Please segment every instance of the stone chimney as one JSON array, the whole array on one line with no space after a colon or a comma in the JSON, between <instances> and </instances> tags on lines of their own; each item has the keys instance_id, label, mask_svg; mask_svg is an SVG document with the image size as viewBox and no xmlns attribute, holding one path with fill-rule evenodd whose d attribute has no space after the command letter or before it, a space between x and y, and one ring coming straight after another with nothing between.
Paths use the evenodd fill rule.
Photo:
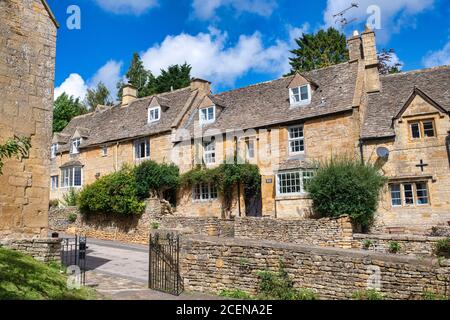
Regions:
<instances>
[{"instance_id":1,"label":"stone chimney","mask_svg":"<svg viewBox=\"0 0 450 320\"><path fill-rule=\"evenodd\" d=\"M211 82L208 81L203 79L197 78L192 79L190 86L191 90L191 91L198 90L203 93L206 94L210 94L211 92Z\"/></svg>"},{"instance_id":2,"label":"stone chimney","mask_svg":"<svg viewBox=\"0 0 450 320\"><path fill-rule=\"evenodd\" d=\"M355 30L352 37L350 37L347 41L348 48L349 52L349 56L350 62L355 62L360 60L363 58L363 54L362 49L363 51L362 44L362 40L358 32L358 31Z\"/></svg>"},{"instance_id":3,"label":"stone chimney","mask_svg":"<svg viewBox=\"0 0 450 320\"><path fill-rule=\"evenodd\" d=\"M135 87L131 84L127 84L123 87L122 96L122 106L128 105L130 103L136 99L137 99L137 88Z\"/></svg>"},{"instance_id":4,"label":"stone chimney","mask_svg":"<svg viewBox=\"0 0 450 320\"><path fill-rule=\"evenodd\" d=\"M380 78L379 74L378 65L379 62L377 54L375 32L366 25L366 30L361 34L362 41L363 55L365 64L365 68L366 90L368 93L375 92L379 92L381 88Z\"/></svg>"}]
</instances>

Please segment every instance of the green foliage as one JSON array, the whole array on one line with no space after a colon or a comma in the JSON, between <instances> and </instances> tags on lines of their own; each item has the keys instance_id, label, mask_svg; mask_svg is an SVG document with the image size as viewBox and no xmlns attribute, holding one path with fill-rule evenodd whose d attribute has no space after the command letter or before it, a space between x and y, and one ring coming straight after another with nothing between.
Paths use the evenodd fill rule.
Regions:
<instances>
[{"instance_id":1,"label":"green foliage","mask_svg":"<svg viewBox=\"0 0 450 320\"><path fill-rule=\"evenodd\" d=\"M100 105L112 105L113 103L110 97L110 93L106 86L101 82L99 82L96 88L92 88L87 90L86 98L84 103L89 110L92 111L96 110L97 106Z\"/></svg>"},{"instance_id":2,"label":"green foliage","mask_svg":"<svg viewBox=\"0 0 450 320\"><path fill-rule=\"evenodd\" d=\"M216 185L220 193L223 195L226 207L229 208L231 204L233 189L239 184L244 186L244 190L245 196L250 196L254 194L259 190L261 183L261 177L258 166L246 163L239 164L235 161L233 164L225 163L215 168L209 169L198 166L192 170L182 175L181 180L181 184L187 186L192 186L201 183L205 184L212 183Z\"/></svg>"},{"instance_id":3,"label":"green foliage","mask_svg":"<svg viewBox=\"0 0 450 320\"><path fill-rule=\"evenodd\" d=\"M138 199L136 186L134 169L130 167L125 167L117 172L104 176L92 184L85 187L82 191L80 195L79 207L82 212L86 214L93 213L101 213L127 215L141 215L146 205Z\"/></svg>"},{"instance_id":4,"label":"green foliage","mask_svg":"<svg viewBox=\"0 0 450 320\"><path fill-rule=\"evenodd\" d=\"M167 68L167 70L161 70L161 74L157 77L154 76L151 71L146 70L138 53L134 53L130 66L126 74L129 83L137 88L139 98L161 93L183 88L190 85L191 78L190 74L191 70L191 66L186 63L182 65L172 65ZM124 85L123 81L119 81L116 86L118 90L118 100L122 100L122 90Z\"/></svg>"},{"instance_id":5,"label":"green foliage","mask_svg":"<svg viewBox=\"0 0 450 320\"><path fill-rule=\"evenodd\" d=\"M424 291L422 294L422 300L436 301L441 300L445 301L446 300L450 300L447 296L430 291Z\"/></svg>"},{"instance_id":6,"label":"green foliage","mask_svg":"<svg viewBox=\"0 0 450 320\"><path fill-rule=\"evenodd\" d=\"M383 50L379 53L378 54L378 58L379 62L378 67L380 74L386 75L391 74L400 73L401 71L402 64L401 63L397 61L398 62L393 61L393 57L395 53L394 49L387 50L385 49L381 49Z\"/></svg>"},{"instance_id":7,"label":"green foliage","mask_svg":"<svg viewBox=\"0 0 450 320\"><path fill-rule=\"evenodd\" d=\"M356 300L385 300L385 296L380 292L374 289L371 289L367 290L363 290L355 292L352 296L353 299Z\"/></svg>"},{"instance_id":8,"label":"green foliage","mask_svg":"<svg viewBox=\"0 0 450 320\"><path fill-rule=\"evenodd\" d=\"M63 205L67 207L74 207L78 205L80 196L80 192L76 189L74 188L70 188L67 193L66 192L63 196Z\"/></svg>"},{"instance_id":9,"label":"green foliage","mask_svg":"<svg viewBox=\"0 0 450 320\"><path fill-rule=\"evenodd\" d=\"M279 269L277 273L266 271L257 272L260 279L259 285L259 289L258 298L262 300L317 300L315 293L311 290L305 289L297 289L293 287L293 282L286 271L282 262L280 262Z\"/></svg>"},{"instance_id":10,"label":"green foliage","mask_svg":"<svg viewBox=\"0 0 450 320\"><path fill-rule=\"evenodd\" d=\"M160 223L158 222L153 221L152 223L151 221L151 228L155 230L159 229L160 225Z\"/></svg>"},{"instance_id":11,"label":"green foliage","mask_svg":"<svg viewBox=\"0 0 450 320\"><path fill-rule=\"evenodd\" d=\"M163 194L168 190L176 190L179 184L180 179L179 168L173 164L159 164L150 160L141 163L135 170L135 174L137 194L138 198L144 199L149 197L150 193L157 194L159 198L163 198Z\"/></svg>"},{"instance_id":12,"label":"green foliage","mask_svg":"<svg viewBox=\"0 0 450 320\"><path fill-rule=\"evenodd\" d=\"M49 200L49 208L58 208L59 206L59 200L55 199L51 199L53 200Z\"/></svg>"},{"instance_id":13,"label":"green foliage","mask_svg":"<svg viewBox=\"0 0 450 320\"><path fill-rule=\"evenodd\" d=\"M70 213L68 216L68 220L71 224L72 223L76 222L77 218L77 214L73 213Z\"/></svg>"},{"instance_id":14,"label":"green foliage","mask_svg":"<svg viewBox=\"0 0 450 320\"><path fill-rule=\"evenodd\" d=\"M312 199L315 212L322 217L339 217L343 215L348 215L357 223L364 227L368 227L373 223L374 215L378 205L380 192L386 180L374 167L356 160L344 158L333 158L327 162L320 164L315 176L307 185L307 189Z\"/></svg>"},{"instance_id":15,"label":"green foliage","mask_svg":"<svg viewBox=\"0 0 450 320\"><path fill-rule=\"evenodd\" d=\"M12 139L7 140L4 144L0 144L0 175L2 175L3 160L7 158L9 159L16 156L18 160L19 158L28 156L28 152L31 147L31 139L23 137L15 137Z\"/></svg>"},{"instance_id":16,"label":"green foliage","mask_svg":"<svg viewBox=\"0 0 450 320\"><path fill-rule=\"evenodd\" d=\"M84 288L77 290L71 290L67 288L67 277L63 274L61 274L59 266L54 263L48 265L36 261L31 257L16 251L0 248L0 300L90 300L96 298L94 291L88 288Z\"/></svg>"},{"instance_id":17,"label":"green foliage","mask_svg":"<svg viewBox=\"0 0 450 320\"><path fill-rule=\"evenodd\" d=\"M333 28L329 28L328 30L321 30L315 34L305 34L300 38L295 40L299 48L291 51L294 57L290 58L291 73L308 71L326 67L345 62L349 60L346 38L344 34Z\"/></svg>"},{"instance_id":18,"label":"green foliage","mask_svg":"<svg viewBox=\"0 0 450 320\"><path fill-rule=\"evenodd\" d=\"M367 250L368 249L373 245L373 242L371 240L367 239L363 241L363 248Z\"/></svg>"},{"instance_id":19,"label":"green foliage","mask_svg":"<svg viewBox=\"0 0 450 320\"><path fill-rule=\"evenodd\" d=\"M76 99L72 96L69 97L66 93L62 93L54 102L53 115L53 132L60 132L67 126L71 119L77 116L87 113L86 107L80 102L78 98Z\"/></svg>"},{"instance_id":20,"label":"green foliage","mask_svg":"<svg viewBox=\"0 0 450 320\"><path fill-rule=\"evenodd\" d=\"M435 250L437 255L441 257L450 257L450 237L445 239L440 240L437 242Z\"/></svg>"},{"instance_id":21,"label":"green foliage","mask_svg":"<svg viewBox=\"0 0 450 320\"><path fill-rule=\"evenodd\" d=\"M401 245L397 242L393 241L389 243L389 252L394 254L398 253L401 249Z\"/></svg>"},{"instance_id":22,"label":"green foliage","mask_svg":"<svg viewBox=\"0 0 450 320\"><path fill-rule=\"evenodd\" d=\"M244 291L237 289L229 290L225 289L220 291L219 296L228 298L244 300L254 300L255 298L251 295Z\"/></svg>"}]
</instances>

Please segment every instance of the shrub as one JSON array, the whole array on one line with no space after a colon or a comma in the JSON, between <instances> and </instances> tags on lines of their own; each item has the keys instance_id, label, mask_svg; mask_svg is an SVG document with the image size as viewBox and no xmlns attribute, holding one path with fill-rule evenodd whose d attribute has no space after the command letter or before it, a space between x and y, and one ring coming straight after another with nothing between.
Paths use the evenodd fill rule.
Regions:
<instances>
[{"instance_id":1,"label":"shrub","mask_svg":"<svg viewBox=\"0 0 450 320\"><path fill-rule=\"evenodd\" d=\"M345 158L334 158L329 161L319 164L319 168L314 178L310 180L306 187L313 201L313 206L316 213L322 217L339 217L345 215L349 215L355 223L357 223L366 228L372 224L374 219L374 214L377 208L381 189L387 180L372 166L353 159Z\"/></svg>"},{"instance_id":2,"label":"shrub","mask_svg":"<svg viewBox=\"0 0 450 320\"><path fill-rule=\"evenodd\" d=\"M373 245L373 242L371 240L367 239L363 241L363 248L367 250Z\"/></svg>"},{"instance_id":3,"label":"shrub","mask_svg":"<svg viewBox=\"0 0 450 320\"><path fill-rule=\"evenodd\" d=\"M422 300L429 300L433 301L442 300L449 300L449 298L444 295L438 294L434 292L428 291L424 291L422 294Z\"/></svg>"},{"instance_id":4,"label":"shrub","mask_svg":"<svg viewBox=\"0 0 450 320\"><path fill-rule=\"evenodd\" d=\"M63 204L68 207L74 207L78 205L79 200L80 192L78 191L74 188L70 188L67 193L66 192L63 196Z\"/></svg>"},{"instance_id":5,"label":"shrub","mask_svg":"<svg viewBox=\"0 0 450 320\"><path fill-rule=\"evenodd\" d=\"M55 199L51 200L49 202L49 208L57 208L59 205L59 200Z\"/></svg>"},{"instance_id":6,"label":"shrub","mask_svg":"<svg viewBox=\"0 0 450 320\"><path fill-rule=\"evenodd\" d=\"M435 252L436 250L436 254L441 257L450 257L450 236L449 238L443 239L437 242Z\"/></svg>"},{"instance_id":7,"label":"shrub","mask_svg":"<svg viewBox=\"0 0 450 320\"><path fill-rule=\"evenodd\" d=\"M253 298L251 295L244 291L238 289L230 290L226 290L226 289L220 291L219 296L224 297L236 299L247 300L254 300L254 296Z\"/></svg>"},{"instance_id":8,"label":"shrub","mask_svg":"<svg viewBox=\"0 0 450 320\"><path fill-rule=\"evenodd\" d=\"M393 241L389 243L389 252L392 253L396 254L397 253L401 250L401 245L397 242Z\"/></svg>"},{"instance_id":9,"label":"shrub","mask_svg":"<svg viewBox=\"0 0 450 320\"><path fill-rule=\"evenodd\" d=\"M151 193L156 194L159 198L163 198L163 194L168 190L173 190L177 188L180 181L179 168L173 164L159 164L151 160L142 162L139 166L136 167L135 172L136 188L138 199L144 199L149 197Z\"/></svg>"},{"instance_id":10,"label":"shrub","mask_svg":"<svg viewBox=\"0 0 450 320\"><path fill-rule=\"evenodd\" d=\"M145 207L144 203L138 199L136 187L134 170L130 167L125 167L117 172L104 176L92 184L84 188L80 195L80 210L84 213L109 213L125 215L129 215L142 214Z\"/></svg>"},{"instance_id":11,"label":"shrub","mask_svg":"<svg viewBox=\"0 0 450 320\"><path fill-rule=\"evenodd\" d=\"M68 216L68 220L71 224L72 223L76 222L78 216L76 216L78 215L74 213L70 213Z\"/></svg>"},{"instance_id":12,"label":"shrub","mask_svg":"<svg viewBox=\"0 0 450 320\"><path fill-rule=\"evenodd\" d=\"M355 292L352 296L353 299L356 300L385 300L385 296L380 292L374 289L370 289L368 290L364 290Z\"/></svg>"},{"instance_id":13,"label":"shrub","mask_svg":"<svg viewBox=\"0 0 450 320\"><path fill-rule=\"evenodd\" d=\"M160 225L158 222L151 222L151 228L157 230L155 229L159 229Z\"/></svg>"},{"instance_id":14,"label":"shrub","mask_svg":"<svg viewBox=\"0 0 450 320\"><path fill-rule=\"evenodd\" d=\"M298 289L294 288L293 283L291 279L287 273L282 262L280 262L279 270L277 273L266 271L259 272L258 275L260 279L259 286L259 290L258 299L267 300L316 300L316 296L314 292L310 290L306 289Z\"/></svg>"}]
</instances>

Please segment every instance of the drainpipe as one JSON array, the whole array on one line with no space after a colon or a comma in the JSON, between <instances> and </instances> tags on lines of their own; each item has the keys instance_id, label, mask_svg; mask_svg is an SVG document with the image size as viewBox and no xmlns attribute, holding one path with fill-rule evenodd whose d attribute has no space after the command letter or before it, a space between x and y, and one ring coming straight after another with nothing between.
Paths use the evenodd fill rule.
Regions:
<instances>
[{"instance_id":1,"label":"drainpipe","mask_svg":"<svg viewBox=\"0 0 450 320\"><path fill-rule=\"evenodd\" d=\"M117 171L118 167L118 154L119 142L116 142L116 146L115 159L115 171Z\"/></svg>"},{"instance_id":2,"label":"drainpipe","mask_svg":"<svg viewBox=\"0 0 450 320\"><path fill-rule=\"evenodd\" d=\"M238 211L239 217L242 217L241 206L241 194L240 190L241 186L240 182L238 182ZM233 140L234 140L234 161L237 161L238 153L238 140L236 136L235 136Z\"/></svg>"},{"instance_id":3,"label":"drainpipe","mask_svg":"<svg viewBox=\"0 0 450 320\"><path fill-rule=\"evenodd\" d=\"M364 146L364 142L362 138L359 139L359 143L360 153L361 161L364 165L364 152L363 148Z\"/></svg>"}]
</instances>

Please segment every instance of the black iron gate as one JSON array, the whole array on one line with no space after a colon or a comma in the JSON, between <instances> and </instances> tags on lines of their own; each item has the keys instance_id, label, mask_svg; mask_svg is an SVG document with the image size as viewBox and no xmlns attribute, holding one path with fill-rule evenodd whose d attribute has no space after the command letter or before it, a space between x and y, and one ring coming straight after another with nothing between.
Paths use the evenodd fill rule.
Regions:
<instances>
[{"instance_id":1,"label":"black iron gate","mask_svg":"<svg viewBox=\"0 0 450 320\"><path fill-rule=\"evenodd\" d=\"M184 291L183 280L179 272L180 236L172 233L169 233L162 237L159 233L150 234L149 249L149 288L155 290L160 291L174 295L179 295Z\"/></svg>"},{"instance_id":2,"label":"black iron gate","mask_svg":"<svg viewBox=\"0 0 450 320\"><path fill-rule=\"evenodd\" d=\"M86 258L87 243L87 239L88 238L76 235L75 237L71 238L62 238L61 249L61 264L68 268L68 272L77 275L75 273L79 272L79 281L81 285L85 285Z\"/></svg>"}]
</instances>

